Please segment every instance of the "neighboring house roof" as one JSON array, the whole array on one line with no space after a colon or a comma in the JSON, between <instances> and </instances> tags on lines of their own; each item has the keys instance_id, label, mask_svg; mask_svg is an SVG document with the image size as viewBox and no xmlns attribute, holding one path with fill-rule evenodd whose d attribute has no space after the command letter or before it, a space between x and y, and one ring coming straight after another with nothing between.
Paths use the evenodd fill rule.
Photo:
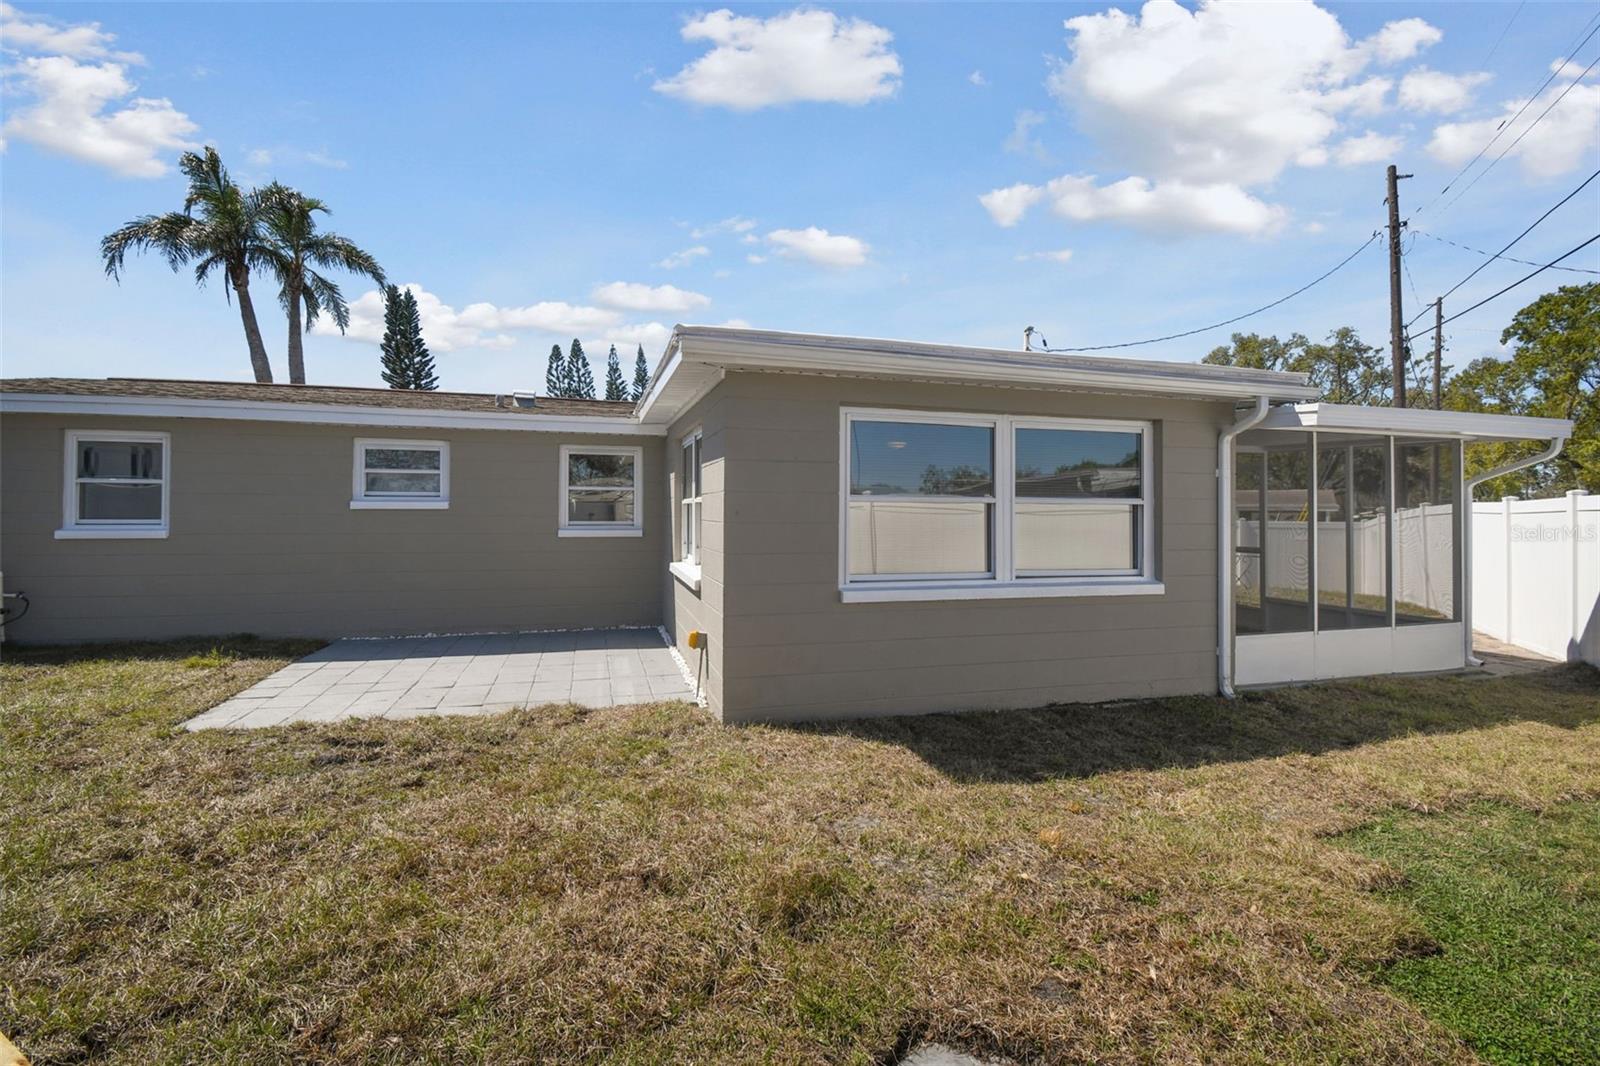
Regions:
<instances>
[{"instance_id":1,"label":"neighboring house roof","mask_svg":"<svg viewBox=\"0 0 1600 1066\"><path fill-rule=\"evenodd\" d=\"M25 378L0 380L0 410L19 413L34 412L238 419L423 428L467 428L631 434L655 434L632 419L633 402L537 397L531 406L520 405L515 394L504 395L350 387L165 379L119 378L94 379Z\"/></svg>"},{"instance_id":2,"label":"neighboring house roof","mask_svg":"<svg viewBox=\"0 0 1600 1066\"><path fill-rule=\"evenodd\" d=\"M639 406L639 415L646 423L669 424L730 370L767 370L1061 390L1243 400L1265 395L1275 402L1314 400L1318 392L1305 375L1194 363L961 346L870 338L833 336L729 327L680 325L675 328L647 392Z\"/></svg>"}]
</instances>

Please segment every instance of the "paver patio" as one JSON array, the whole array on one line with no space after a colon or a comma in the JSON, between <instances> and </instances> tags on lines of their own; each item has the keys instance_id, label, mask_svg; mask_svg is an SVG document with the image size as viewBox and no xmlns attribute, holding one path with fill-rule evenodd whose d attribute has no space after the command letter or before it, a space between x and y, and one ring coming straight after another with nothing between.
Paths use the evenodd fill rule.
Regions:
<instances>
[{"instance_id":1,"label":"paver patio","mask_svg":"<svg viewBox=\"0 0 1600 1066\"><path fill-rule=\"evenodd\" d=\"M657 628L337 640L185 723L187 729L268 727L300 721L323 722L350 717L410 718L426 715L487 714L524 706L569 702L588 707L605 707L664 700L694 700L694 689Z\"/></svg>"}]
</instances>

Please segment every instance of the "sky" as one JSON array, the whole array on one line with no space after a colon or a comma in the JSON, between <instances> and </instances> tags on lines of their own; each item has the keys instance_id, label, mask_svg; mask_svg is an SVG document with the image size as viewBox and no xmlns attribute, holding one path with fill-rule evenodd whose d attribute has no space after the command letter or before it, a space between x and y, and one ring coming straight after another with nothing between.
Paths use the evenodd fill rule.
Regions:
<instances>
[{"instance_id":1,"label":"sky","mask_svg":"<svg viewBox=\"0 0 1600 1066\"><path fill-rule=\"evenodd\" d=\"M542 390L549 347L580 337L602 381L606 348L616 343L629 376L636 344L653 365L676 321L1016 348L1030 324L1054 347L1118 344L1203 327L1279 299L1343 261L1384 224L1384 166L1398 164L1406 228L1407 319L1504 244L1600 168L1600 65L1600 12L1588 3L1155 3L1143 4L820 5L518 4L6 4L0 24L4 148L0 160L0 367L6 376L250 378L239 315L217 281L202 289L157 258L130 259L119 284L103 276L98 239L133 217L182 207L181 152L212 144L241 184L283 180L331 206L322 224L372 252L393 281L415 287L444 390ZM1237 330L1319 337L1349 324L1371 344L1388 344L1388 274L1382 241L1373 241L1322 284L1239 325L1108 354L1192 362ZM343 337L325 320L305 342L312 384L380 385L381 299L368 280L340 277L353 317ZM1556 286L1596 280L1600 241L1446 328L1446 363L1499 353L1498 334L1518 307ZM1600 180L1593 181L1507 253L1542 265L1600 230ZM278 380L286 380L285 325L272 284L258 277L252 289ZM1464 308L1533 269L1498 259L1449 297L1445 311Z\"/></svg>"}]
</instances>

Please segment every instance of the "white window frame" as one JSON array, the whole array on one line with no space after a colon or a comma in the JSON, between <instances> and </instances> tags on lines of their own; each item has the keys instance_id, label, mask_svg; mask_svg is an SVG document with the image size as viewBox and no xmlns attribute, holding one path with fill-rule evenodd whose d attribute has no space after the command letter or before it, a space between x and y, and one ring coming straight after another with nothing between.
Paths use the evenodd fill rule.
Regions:
<instances>
[{"instance_id":1,"label":"white window frame","mask_svg":"<svg viewBox=\"0 0 1600 1066\"><path fill-rule=\"evenodd\" d=\"M355 438L353 452L351 509L448 509L450 494L450 444L445 440ZM434 450L440 454L440 490L438 495L368 493L366 489L366 450L371 448L413 450Z\"/></svg>"},{"instance_id":2,"label":"white window frame","mask_svg":"<svg viewBox=\"0 0 1600 1066\"><path fill-rule=\"evenodd\" d=\"M681 438L677 454L676 475L680 481L677 506L678 532L673 559L668 570L681 582L694 591L699 591L702 577L701 554L703 547L704 451L702 427L696 427ZM695 475L698 490L694 496L689 495L690 486L684 476L684 453L696 448L699 460ZM691 526L693 530L692 547L690 534Z\"/></svg>"},{"instance_id":3,"label":"white window frame","mask_svg":"<svg viewBox=\"0 0 1600 1066\"><path fill-rule=\"evenodd\" d=\"M71 430L65 432L63 482L63 526L54 533L55 539L166 539L170 530L170 490L172 474L172 451L169 433L113 429ZM78 444L84 440L140 444L157 443L162 444L161 515L158 521L139 521L81 518L78 511ZM125 482L129 479L80 479L95 483L107 481ZM142 483L154 482L158 479L141 479Z\"/></svg>"},{"instance_id":4,"label":"white window frame","mask_svg":"<svg viewBox=\"0 0 1600 1066\"><path fill-rule=\"evenodd\" d=\"M570 444L561 446L559 454L558 537L643 537L644 505L643 494L644 472L642 447L632 446L593 445ZM632 523L610 522L573 522L569 520L569 457L574 454L630 456L633 460L633 483L634 505Z\"/></svg>"},{"instance_id":5,"label":"white window frame","mask_svg":"<svg viewBox=\"0 0 1600 1066\"><path fill-rule=\"evenodd\" d=\"M1157 494L1154 475L1154 422L1139 420L1112 420L849 407L841 409L839 448L839 588L842 602L875 602L1088 596L1152 595L1165 593L1164 584L1156 578L1154 543ZM852 576L849 571L848 544L851 426L854 421L888 421L987 427L993 430L995 486L993 496L986 498L992 507L993 571L983 575L915 574ZM1139 540L1135 547L1138 568L1131 570L1017 574L1014 561L1015 475L1015 438L1017 429L1058 429L1139 433L1141 437L1141 496L1137 498L1088 498L1056 502L1084 506L1129 505L1140 507ZM979 502L978 496L920 497L916 499Z\"/></svg>"}]
</instances>

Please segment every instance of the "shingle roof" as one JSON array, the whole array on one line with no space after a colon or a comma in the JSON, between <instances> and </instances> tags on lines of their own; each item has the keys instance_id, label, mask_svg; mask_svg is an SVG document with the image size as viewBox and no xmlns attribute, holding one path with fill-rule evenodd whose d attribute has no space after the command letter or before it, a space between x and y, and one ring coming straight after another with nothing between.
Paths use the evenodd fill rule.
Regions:
<instances>
[{"instance_id":1,"label":"shingle roof","mask_svg":"<svg viewBox=\"0 0 1600 1066\"><path fill-rule=\"evenodd\" d=\"M0 379L0 392L37 394L141 397L344 405L411 410L515 413L532 416L555 415L628 418L634 409L633 402L539 397L533 407L520 407L509 399L497 406L495 394L486 394L312 385L268 384L195 380L120 378L92 379L56 378Z\"/></svg>"}]
</instances>

